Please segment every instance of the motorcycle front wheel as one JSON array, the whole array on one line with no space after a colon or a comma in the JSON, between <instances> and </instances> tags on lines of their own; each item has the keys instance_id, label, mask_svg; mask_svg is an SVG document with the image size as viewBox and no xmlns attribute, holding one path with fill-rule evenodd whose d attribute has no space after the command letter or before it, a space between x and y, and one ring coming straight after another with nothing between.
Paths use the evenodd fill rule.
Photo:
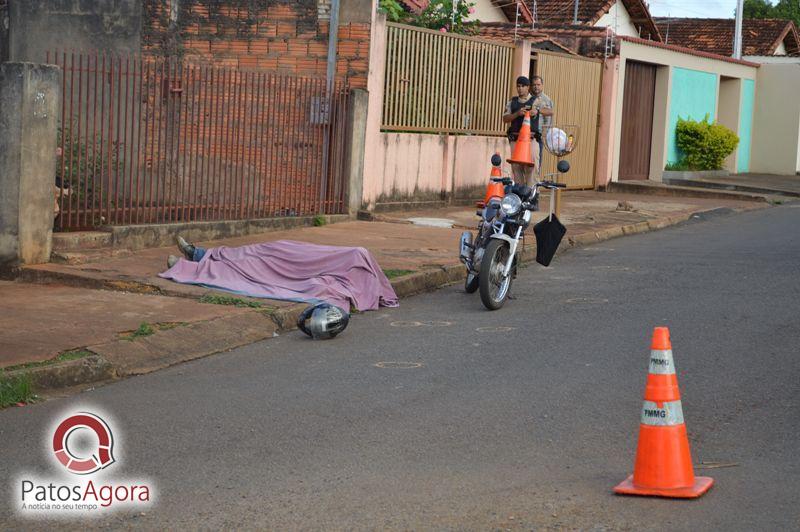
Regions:
<instances>
[{"instance_id":1,"label":"motorcycle front wheel","mask_svg":"<svg viewBox=\"0 0 800 532\"><path fill-rule=\"evenodd\" d=\"M464 289L466 293L471 294L478 290L479 282L479 277L474 273L468 271L465 281Z\"/></svg>"},{"instance_id":2,"label":"motorcycle front wheel","mask_svg":"<svg viewBox=\"0 0 800 532\"><path fill-rule=\"evenodd\" d=\"M481 264L479 279L479 284L481 301L488 310L499 310L504 304L508 295L512 279L512 274L504 278L502 274L509 257L509 246L507 242L497 239L492 239L487 246Z\"/></svg>"}]
</instances>

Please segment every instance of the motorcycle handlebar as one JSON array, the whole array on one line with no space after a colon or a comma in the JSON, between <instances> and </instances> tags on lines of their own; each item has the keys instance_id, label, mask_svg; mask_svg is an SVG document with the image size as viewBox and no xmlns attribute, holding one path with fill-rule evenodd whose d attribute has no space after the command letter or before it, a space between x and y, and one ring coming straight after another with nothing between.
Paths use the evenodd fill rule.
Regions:
<instances>
[{"instance_id":1,"label":"motorcycle handlebar","mask_svg":"<svg viewBox=\"0 0 800 532\"><path fill-rule=\"evenodd\" d=\"M549 181L543 181L536 184L539 186L550 189L557 188L566 188L567 186L566 184Z\"/></svg>"}]
</instances>

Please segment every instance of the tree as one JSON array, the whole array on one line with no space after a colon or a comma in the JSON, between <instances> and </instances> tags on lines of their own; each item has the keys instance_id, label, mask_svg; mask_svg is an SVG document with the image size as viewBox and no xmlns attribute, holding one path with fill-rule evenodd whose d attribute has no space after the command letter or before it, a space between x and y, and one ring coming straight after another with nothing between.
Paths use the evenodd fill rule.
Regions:
<instances>
[{"instance_id":1,"label":"tree","mask_svg":"<svg viewBox=\"0 0 800 532\"><path fill-rule=\"evenodd\" d=\"M800 0L780 0L774 7L774 18L793 20L797 26L800 26Z\"/></svg>"},{"instance_id":2,"label":"tree","mask_svg":"<svg viewBox=\"0 0 800 532\"><path fill-rule=\"evenodd\" d=\"M388 21L401 23L406 22L410 18L411 14L406 11L398 0L380 0L379 6L382 11L386 13Z\"/></svg>"},{"instance_id":3,"label":"tree","mask_svg":"<svg viewBox=\"0 0 800 532\"><path fill-rule=\"evenodd\" d=\"M768 0L744 0L743 14L745 19L765 19L769 18L791 20L800 28L800 0L780 0L774 5Z\"/></svg>"},{"instance_id":4,"label":"tree","mask_svg":"<svg viewBox=\"0 0 800 532\"><path fill-rule=\"evenodd\" d=\"M749 19L759 19L774 18L775 5L774 7L769 0L744 0L743 9L744 18Z\"/></svg>"}]
</instances>

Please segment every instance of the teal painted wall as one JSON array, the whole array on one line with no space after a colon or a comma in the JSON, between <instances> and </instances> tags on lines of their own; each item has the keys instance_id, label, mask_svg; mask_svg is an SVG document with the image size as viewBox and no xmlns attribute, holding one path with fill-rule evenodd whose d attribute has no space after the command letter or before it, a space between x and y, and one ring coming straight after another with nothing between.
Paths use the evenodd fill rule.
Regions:
<instances>
[{"instance_id":1,"label":"teal painted wall","mask_svg":"<svg viewBox=\"0 0 800 532\"><path fill-rule=\"evenodd\" d=\"M737 172L748 172L750 167L750 153L753 113L755 85L754 80L743 80L739 127L739 138L737 166Z\"/></svg>"},{"instance_id":2,"label":"teal painted wall","mask_svg":"<svg viewBox=\"0 0 800 532\"><path fill-rule=\"evenodd\" d=\"M710 120L716 120L718 75L710 73L674 67L672 73L668 137L667 161L671 163L677 162L681 158L676 143L676 128L679 117L685 119L689 118L700 121L708 114Z\"/></svg>"}]
</instances>

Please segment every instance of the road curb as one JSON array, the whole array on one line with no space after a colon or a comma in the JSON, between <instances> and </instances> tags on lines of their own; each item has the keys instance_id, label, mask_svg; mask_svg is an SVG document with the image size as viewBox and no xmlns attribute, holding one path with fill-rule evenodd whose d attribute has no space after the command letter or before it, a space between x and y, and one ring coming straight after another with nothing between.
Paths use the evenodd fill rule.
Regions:
<instances>
[{"instance_id":1,"label":"road curb","mask_svg":"<svg viewBox=\"0 0 800 532\"><path fill-rule=\"evenodd\" d=\"M29 369L16 370L6 375L29 374L38 389L52 389L113 380L154 371L180 363L200 358L264 340L295 329L297 318L306 305L298 303L278 309L267 311L255 309L247 313L198 322L183 327L157 332L153 335L131 341L122 338L87 348L95 354L81 359ZM670 227L689 220L694 216L716 210L708 209L693 212L686 216L672 216L568 236L558 251L559 255L570 250L625 236L646 233ZM403 298L434 290L463 280L465 276L464 266L459 262L411 274L392 279L391 283L398 297ZM535 261L536 249L535 245L525 245L522 251L522 264ZM127 291L153 293L151 284L136 288L136 281L125 282ZM99 287L117 289L112 283L104 282Z\"/></svg>"},{"instance_id":2,"label":"road curb","mask_svg":"<svg viewBox=\"0 0 800 532\"><path fill-rule=\"evenodd\" d=\"M86 347L93 354L84 358L32 368L9 371L4 374L10 377L28 374L35 388L42 391L116 380L129 376L143 374L264 340L295 329L297 319L307 305L298 303L280 309L267 311L255 309L247 313L201 321L165 331L158 331L149 336L132 340L122 338Z\"/></svg>"},{"instance_id":3,"label":"road curb","mask_svg":"<svg viewBox=\"0 0 800 532\"><path fill-rule=\"evenodd\" d=\"M112 365L100 355L94 354L83 358L34 368L22 369L4 372L4 376L15 377L25 375L29 376L35 388L40 390L55 389L116 379L117 375Z\"/></svg>"},{"instance_id":4,"label":"road curb","mask_svg":"<svg viewBox=\"0 0 800 532\"><path fill-rule=\"evenodd\" d=\"M610 192L668 197L676 197L709 199L732 200L754 202L768 202L767 194L760 194L728 190L721 190L675 185L666 185L661 183L645 182L611 182L605 189Z\"/></svg>"}]
</instances>

